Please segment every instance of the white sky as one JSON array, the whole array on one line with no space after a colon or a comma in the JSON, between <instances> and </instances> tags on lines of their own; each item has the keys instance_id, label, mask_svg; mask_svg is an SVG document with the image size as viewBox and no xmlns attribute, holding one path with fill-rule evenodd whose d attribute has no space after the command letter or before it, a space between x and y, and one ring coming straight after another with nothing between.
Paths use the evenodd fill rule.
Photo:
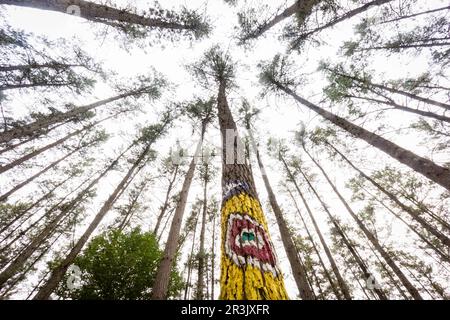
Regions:
<instances>
[{"instance_id":1,"label":"white sky","mask_svg":"<svg viewBox=\"0 0 450 320\"><path fill-rule=\"evenodd\" d=\"M196 0L188 1L160 1L164 8L185 6L191 9L201 8L211 19L214 29L210 37L204 40L191 42L183 40L172 43L167 41L162 45L148 46L144 49L133 47L127 52L110 36L98 40L93 33L93 28L101 31L104 26L91 24L79 18L57 13L23 8L5 7L6 16L12 27L43 35L51 39L76 37L75 41L96 60L103 63L104 68L113 70L122 78L132 78L137 74L141 74L153 67L168 78L175 88L165 93L160 101L148 105L146 115L132 118L127 121L108 121L107 130L115 135L96 154L103 159L113 155L131 139L136 124L156 121L154 108L160 110L166 101L183 101L196 95L203 96L216 95L216 87L207 92L196 85L186 70L185 65L196 61L206 49L216 44L229 51L237 63L237 88L231 92L228 98L232 107L236 111L243 96L253 105L263 111L256 125L262 146L270 136L291 140L293 131L297 129L300 121L305 122L310 130L323 121L305 108L299 108L291 98L278 98L271 96L260 99L262 89L258 83L256 64L260 61L271 59L275 54L285 52L286 45L277 40L282 25L275 27L248 50L237 46L234 37L237 24L236 10L219 0L213 1ZM318 62L322 59L338 60L338 47L344 42L353 38L352 26L359 21L359 17L338 26L320 37L328 44L317 48L309 48L300 55L292 54L301 73L308 74L307 84L301 91L302 96L316 102L321 100L321 91L325 82L323 76L315 72ZM391 79L417 75L428 68L426 55L406 59L402 56L393 55L388 58L381 56L372 60L370 67L376 71L378 76ZM162 156L166 156L169 149L179 139L183 146L194 148L199 131L193 134L191 125L185 122L179 124L168 136L157 143L155 148ZM281 267L286 274L286 284L290 298L295 298L297 292L272 213L266 210ZM380 154L362 142L354 141L352 146L361 148L372 161L359 165L367 172L393 162L385 154ZM93 215L121 177L122 174L113 174L102 180L98 196L88 210L88 214ZM165 187L156 182L151 188L150 194L145 196L153 216L145 223L151 226L158 208L164 197ZM386 136L402 146L422 155L427 154L427 149L420 145L420 137L402 136L395 133ZM324 155L317 155L321 162L325 163L341 190L350 176L348 169L326 160ZM9 111L16 116L25 116L30 108L39 108L26 96L14 97ZM346 221L350 221L337 200L324 183L318 185L333 213ZM265 151L263 156L273 188L278 189L278 182L283 179L281 168ZM100 82L92 94L73 101L77 106L113 95L112 89ZM387 121L388 125L400 128L416 120L415 116L393 111ZM298 220L289 199L285 195L279 194L279 200L289 220L299 226ZM259 172L254 164L254 172L261 201L266 208L266 195ZM185 216L189 216L191 203L200 195L198 182L194 182ZM216 123L213 130L209 130L207 141L220 146L219 134ZM319 208L317 201L311 201L321 226L326 230L325 215ZM220 174L208 192L220 198ZM9 179L8 183L2 182L1 190L6 191L17 176L15 172L6 175ZM33 193L34 184L20 191L16 199ZM402 242L412 244L404 235L404 228L396 222L394 229L403 235ZM426 7L438 7L446 1L426 1ZM92 218L88 216L85 224L77 227L77 235L81 233ZM367 129L376 129L380 122L364 123ZM393 218L382 213L377 217L390 223ZM111 212L102 225L106 226L115 217ZM145 8L148 1L136 1L136 7ZM343 113L339 107L332 106L332 112ZM438 155L437 162L449 158L445 155ZM56 152L46 155L47 160L56 157ZM216 279L219 277L219 259L217 259ZM275 7L278 2L266 0L265 2ZM26 297L25 288L16 297ZM343 193L349 198L351 194L348 190ZM215 251L219 254L219 240ZM373 14L377 9L372 9L368 14ZM398 236L388 241L398 240ZM126 1L113 1L118 4ZM248 1L254 4L260 1ZM412 245L408 249L415 250ZM415 11L420 11L419 5ZM155 172L150 167L149 172ZM359 203L354 208L359 209Z\"/></svg>"}]
</instances>

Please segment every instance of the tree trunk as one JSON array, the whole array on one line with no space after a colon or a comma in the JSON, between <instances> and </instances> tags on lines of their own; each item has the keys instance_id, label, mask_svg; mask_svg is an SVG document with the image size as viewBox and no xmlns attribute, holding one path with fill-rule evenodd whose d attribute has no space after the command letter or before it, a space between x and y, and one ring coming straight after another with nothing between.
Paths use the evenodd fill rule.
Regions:
<instances>
[{"instance_id":1,"label":"tree trunk","mask_svg":"<svg viewBox=\"0 0 450 320\"><path fill-rule=\"evenodd\" d=\"M377 99L365 97L361 97L350 95L347 96L350 98L354 98L374 102L391 106L395 109L415 114L425 117L431 118L436 120L445 122L450 123L450 117L445 116L437 114L433 112L425 111L417 109L410 108L390 101L385 101Z\"/></svg>"},{"instance_id":2,"label":"tree trunk","mask_svg":"<svg viewBox=\"0 0 450 320\"><path fill-rule=\"evenodd\" d=\"M215 265L215 243L216 225L215 221L216 217L216 212L214 212L212 223L213 232L212 233L212 237L211 256L211 300L215 300Z\"/></svg>"},{"instance_id":3,"label":"tree trunk","mask_svg":"<svg viewBox=\"0 0 450 320\"><path fill-rule=\"evenodd\" d=\"M404 16L402 16L392 19L380 22L379 24L384 24L398 21L423 15L440 11L445 10L449 10L450 8L450 6L444 6L446 7L442 7L425 11L417 13Z\"/></svg>"},{"instance_id":4,"label":"tree trunk","mask_svg":"<svg viewBox=\"0 0 450 320\"><path fill-rule=\"evenodd\" d=\"M450 239L444 234L439 231L433 226L431 225L420 216L418 212L409 207L404 204L393 194L384 188L378 183L373 179L367 175L358 168L347 158L338 150L332 145L326 141L323 142L327 145L337 153L354 169L362 176L367 180L372 183L375 187L383 193L392 201L396 204L404 211L407 213L425 229L432 234L437 238L443 242L446 246L450 246Z\"/></svg>"},{"instance_id":5,"label":"tree trunk","mask_svg":"<svg viewBox=\"0 0 450 320\"><path fill-rule=\"evenodd\" d=\"M290 95L299 102L322 116L334 124L358 138L362 139L371 145L384 152L400 162L408 166L415 171L421 174L450 191L450 169L440 166L428 159L419 156L410 151L405 149L382 137L371 132L327 111L312 103L298 96L298 95L288 88L284 87L278 83L275 83L281 90Z\"/></svg>"},{"instance_id":6,"label":"tree trunk","mask_svg":"<svg viewBox=\"0 0 450 320\"><path fill-rule=\"evenodd\" d=\"M222 183L223 193L221 212L222 237L221 276L221 287L220 300L280 300L288 298L284 285L283 276L279 268L274 248L268 230L266 219L257 195L254 181L249 169L245 162L243 148L239 149L243 142L237 136L237 128L228 105L225 91L226 83L222 80L219 85L218 102L218 112L219 124L222 137Z\"/></svg>"},{"instance_id":7,"label":"tree trunk","mask_svg":"<svg viewBox=\"0 0 450 320\"><path fill-rule=\"evenodd\" d=\"M354 76L349 75L331 70L333 69L326 68L326 70L335 74L342 77L355 81L359 83L364 87L368 87L372 86L372 87L384 90L392 93L397 94L428 104L440 107L450 111L450 104L447 104L440 102L427 98L422 97L405 91L389 87L384 85L373 83L365 79L361 79Z\"/></svg>"},{"instance_id":8,"label":"tree trunk","mask_svg":"<svg viewBox=\"0 0 450 320\"><path fill-rule=\"evenodd\" d=\"M302 170L301 172L306 181L328 215L333 224L336 228L338 232L341 236L346 246L349 250L365 277L366 282L370 277L373 277L373 275L368 269L365 263L359 254L350 242L349 238L342 229L339 224L336 220L331 214L327 207L314 188L309 180L303 172ZM337 189L328 176L323 168L312 156L306 149L303 143L303 149L309 157L319 169L322 173L333 190L347 209L350 208L348 204ZM375 293L376 293L380 300L387 300L387 297L383 291L378 288L374 288Z\"/></svg>"},{"instance_id":9,"label":"tree trunk","mask_svg":"<svg viewBox=\"0 0 450 320\"><path fill-rule=\"evenodd\" d=\"M157 220L153 233L156 236L158 233L160 225L168 207L169 203L170 195L176 179L178 173L179 165L177 165L174 172L171 180L170 180L168 188L166 194L164 203L158 216Z\"/></svg>"},{"instance_id":10,"label":"tree trunk","mask_svg":"<svg viewBox=\"0 0 450 320\"><path fill-rule=\"evenodd\" d=\"M113 117L114 115L95 122L75 131L74 131L59 139L54 142L33 151L13 161L6 165L0 167L0 174L1 174L25 162L50 149L63 143L69 139L77 135L82 132L86 131L94 127L100 123L105 121Z\"/></svg>"},{"instance_id":11,"label":"tree trunk","mask_svg":"<svg viewBox=\"0 0 450 320\"><path fill-rule=\"evenodd\" d=\"M245 36L239 41L244 42L249 40L257 38L270 29L287 18L291 17L297 13L304 13L307 15L311 14L312 7L321 0L295 0L295 3L290 6L284 10L279 14L275 16L270 20L261 25L257 26L256 30Z\"/></svg>"},{"instance_id":12,"label":"tree trunk","mask_svg":"<svg viewBox=\"0 0 450 320\"><path fill-rule=\"evenodd\" d=\"M198 260L198 278L197 293L196 300L204 300L205 298L203 291L204 291L204 283L205 261L206 263L205 254L206 256L205 247L205 233L207 214L207 196L208 174L208 165L206 162L205 167L203 193L202 216L202 221L200 235L200 244Z\"/></svg>"},{"instance_id":13,"label":"tree trunk","mask_svg":"<svg viewBox=\"0 0 450 320\"><path fill-rule=\"evenodd\" d=\"M296 282L300 297L304 300L314 300L314 293L307 280L307 274L303 264L298 260L296 248L291 236L291 233L285 220L269 181L266 171L261 159L258 149L254 146L258 163L267 192L268 193L269 201L274 212L279 229L282 241L291 267L292 273ZM252 136L251 139L254 141Z\"/></svg>"},{"instance_id":14,"label":"tree trunk","mask_svg":"<svg viewBox=\"0 0 450 320\"><path fill-rule=\"evenodd\" d=\"M78 147L73 150L56 161L52 163L29 178L18 184L2 195L0 195L0 202L2 202L8 199L8 197L28 184L49 170L55 167L60 163L62 162L81 149L82 149L82 147Z\"/></svg>"},{"instance_id":15,"label":"tree trunk","mask_svg":"<svg viewBox=\"0 0 450 320\"><path fill-rule=\"evenodd\" d=\"M337 189L321 166L317 165L332 188L343 204L346 208L346 209L375 248L385 260L388 265L394 272L411 295L417 300L423 299L418 291L408 279L393 260L391 257L391 254L384 250L381 245L375 237L366 227Z\"/></svg>"},{"instance_id":16,"label":"tree trunk","mask_svg":"<svg viewBox=\"0 0 450 320\"><path fill-rule=\"evenodd\" d=\"M192 29L192 27L180 23L165 21L163 19L151 18L128 11L125 9L119 9L100 4L82 0L29 0L25 1L21 0L0 0L0 4L4 4L34 8L44 10L54 11L72 15L72 14L76 14L70 10L72 6L76 6L79 10L79 16L90 21L108 24L113 23L126 23L143 26L144 27L170 29L175 30Z\"/></svg>"},{"instance_id":17,"label":"tree trunk","mask_svg":"<svg viewBox=\"0 0 450 320\"><path fill-rule=\"evenodd\" d=\"M280 153L280 158L290 178L294 184L306 208L317 234L318 235L325 252L331 265L333 271L337 279L340 288L346 300L350 300L352 299L346 283L343 278L332 255L330 250L324 238L308 204L296 181L283 156Z\"/></svg>"},{"instance_id":18,"label":"tree trunk","mask_svg":"<svg viewBox=\"0 0 450 320\"><path fill-rule=\"evenodd\" d=\"M8 267L1 272L0 277L0 287L10 278L19 271L31 255L32 255L58 224L66 215L66 214L72 210L90 189L97 184L99 180L107 174L117 163L119 158L118 158L110 164L105 170L82 191L62 209L60 213L54 218L51 221L42 231L37 234L27 246L14 260ZM118 156L121 157L122 155Z\"/></svg>"},{"instance_id":19,"label":"tree trunk","mask_svg":"<svg viewBox=\"0 0 450 320\"><path fill-rule=\"evenodd\" d=\"M193 178L198 156L200 152L206 128L206 122L202 123L200 140L197 146L196 150L185 177L182 188L179 201L176 208L169 233L164 252L163 257L159 265L152 292L151 298L155 300L160 300L167 299L167 293L169 282L171 269L175 255L179 238L182 221L191 184Z\"/></svg>"},{"instance_id":20,"label":"tree trunk","mask_svg":"<svg viewBox=\"0 0 450 320\"><path fill-rule=\"evenodd\" d=\"M138 96L144 89L132 91L102 100L96 102L85 106L76 107L69 111L48 115L31 123L20 126L0 133L0 143L6 143L14 139L19 139L28 136L32 136L36 137L44 133L47 133L51 125L73 121L79 118L83 114L96 108L127 97L134 96Z\"/></svg>"},{"instance_id":21,"label":"tree trunk","mask_svg":"<svg viewBox=\"0 0 450 320\"><path fill-rule=\"evenodd\" d=\"M188 257L188 274L186 283L185 288L184 296L184 300L188 300L188 292L191 285L192 265L192 261L194 257L194 253L196 233L199 213L197 215L195 221L194 227L193 234L191 249L190 254Z\"/></svg>"},{"instance_id":22,"label":"tree trunk","mask_svg":"<svg viewBox=\"0 0 450 320\"><path fill-rule=\"evenodd\" d=\"M143 150L120 182L105 202L88 227L78 241L65 258L52 272L45 285L41 287L37 294L32 298L35 300L44 300L48 299L63 277L68 268L73 262L94 231L114 204L118 199L117 195L119 194L130 178L133 174L135 170L139 171L144 166L142 164L149 151L151 144L147 144Z\"/></svg>"},{"instance_id":23,"label":"tree trunk","mask_svg":"<svg viewBox=\"0 0 450 320\"><path fill-rule=\"evenodd\" d=\"M320 265L321 265L325 275L337 299L341 300L341 294L336 286L336 285L324 263L316 244L302 215L296 200L292 193L288 188L287 190L293 202L296 209L297 213L301 220L304 228L307 233L309 239L318 258ZM306 202L305 203L304 202L305 206L309 211L310 209Z\"/></svg>"}]
</instances>

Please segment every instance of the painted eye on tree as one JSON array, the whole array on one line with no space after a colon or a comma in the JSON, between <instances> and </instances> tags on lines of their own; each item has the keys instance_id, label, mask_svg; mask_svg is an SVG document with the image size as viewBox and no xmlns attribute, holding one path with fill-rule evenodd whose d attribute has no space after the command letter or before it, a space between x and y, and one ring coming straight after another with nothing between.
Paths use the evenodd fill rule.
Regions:
<instances>
[{"instance_id":1,"label":"painted eye on tree","mask_svg":"<svg viewBox=\"0 0 450 320\"><path fill-rule=\"evenodd\" d=\"M254 233L252 232L243 232L241 238L242 241L252 241L256 239L254 238L256 238Z\"/></svg>"}]
</instances>

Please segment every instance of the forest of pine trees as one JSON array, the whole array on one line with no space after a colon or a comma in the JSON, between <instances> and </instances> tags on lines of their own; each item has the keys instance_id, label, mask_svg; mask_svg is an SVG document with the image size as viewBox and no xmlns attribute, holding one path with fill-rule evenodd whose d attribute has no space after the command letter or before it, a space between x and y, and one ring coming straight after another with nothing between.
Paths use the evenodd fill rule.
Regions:
<instances>
[{"instance_id":1,"label":"forest of pine trees","mask_svg":"<svg viewBox=\"0 0 450 320\"><path fill-rule=\"evenodd\" d=\"M141 300L445 300L450 299L450 7L447 0L263 0L166 1L88 0L0 0L0 300L126 299Z\"/></svg>"}]
</instances>

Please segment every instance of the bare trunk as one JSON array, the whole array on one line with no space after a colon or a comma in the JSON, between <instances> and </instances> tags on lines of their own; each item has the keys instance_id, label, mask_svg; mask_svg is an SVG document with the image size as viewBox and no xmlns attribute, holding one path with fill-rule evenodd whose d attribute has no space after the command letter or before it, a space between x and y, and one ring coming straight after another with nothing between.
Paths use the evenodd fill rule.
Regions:
<instances>
[{"instance_id":1,"label":"bare trunk","mask_svg":"<svg viewBox=\"0 0 450 320\"><path fill-rule=\"evenodd\" d=\"M203 291L204 291L204 283L205 261L206 263L205 254L206 256L205 247L205 231L207 215L207 196L208 174L208 164L206 164L205 171L205 176L203 190L202 218L202 221L200 235L200 244L198 262L198 278L197 293L196 300L204 300L205 298Z\"/></svg>"},{"instance_id":2,"label":"bare trunk","mask_svg":"<svg viewBox=\"0 0 450 320\"><path fill-rule=\"evenodd\" d=\"M194 253L196 234L198 219L198 215L200 214L197 214L194 226L192 242L190 254L188 257L188 273L187 280L185 285L184 300L188 300L188 295L189 289L191 285L192 265L192 261L194 257Z\"/></svg>"},{"instance_id":3,"label":"bare trunk","mask_svg":"<svg viewBox=\"0 0 450 320\"><path fill-rule=\"evenodd\" d=\"M112 207L118 198L117 196L126 184L136 169L139 171L139 167L144 160L150 148L150 144L147 144L137 159L117 186L105 202L86 230L72 249L62 262L53 270L45 285L41 287L37 294L32 298L35 300L44 300L48 299L63 277L68 268L73 262L88 240L91 235L103 219L106 214Z\"/></svg>"},{"instance_id":4,"label":"bare trunk","mask_svg":"<svg viewBox=\"0 0 450 320\"><path fill-rule=\"evenodd\" d=\"M171 180L170 180L168 188L166 194L164 203L158 216L157 220L153 233L156 236L158 233L161 222L165 214L169 204L169 200L172 189L178 173L179 165L177 165L174 172Z\"/></svg>"},{"instance_id":5,"label":"bare trunk","mask_svg":"<svg viewBox=\"0 0 450 320\"><path fill-rule=\"evenodd\" d=\"M340 288L346 300L351 300L352 298L349 291L347 286L339 270L335 261L327 244L313 215L311 210L308 205L304 196L299 187L284 158L280 154L280 158L283 163L286 170L290 178L294 184L306 208L317 234L318 235L325 252L331 265L333 271L337 279Z\"/></svg>"},{"instance_id":6,"label":"bare trunk","mask_svg":"<svg viewBox=\"0 0 450 320\"><path fill-rule=\"evenodd\" d=\"M379 190L383 193L392 201L396 204L404 211L407 213L425 229L432 234L437 238L442 241L443 244L450 246L450 239L444 234L439 231L433 226L423 219L418 212L412 209L401 202L395 195L391 193L374 180L359 169L347 158L338 150L332 145L326 141L324 142L337 153L353 168L362 176L370 182Z\"/></svg>"},{"instance_id":7,"label":"bare trunk","mask_svg":"<svg viewBox=\"0 0 450 320\"><path fill-rule=\"evenodd\" d=\"M359 217L355 213L351 208L347 202L339 192L336 187L331 181L325 171L319 166L320 169L335 193L346 208L349 213L372 244L384 259L389 266L394 272L411 295L417 300L423 299L418 291L404 274L391 257L391 254L385 251L374 235L369 231Z\"/></svg>"},{"instance_id":8,"label":"bare trunk","mask_svg":"<svg viewBox=\"0 0 450 320\"><path fill-rule=\"evenodd\" d=\"M175 255L180 234L180 230L188 196L196 165L198 155L201 149L206 128L206 123L203 123L202 126L200 140L197 146L196 150L185 177L182 188L179 201L177 205L170 229L163 256L159 266L152 291L151 298L155 300L160 300L167 299L167 293L169 282L171 269Z\"/></svg>"},{"instance_id":9,"label":"bare trunk","mask_svg":"<svg viewBox=\"0 0 450 320\"><path fill-rule=\"evenodd\" d=\"M440 166L428 159L419 156L410 151L405 149L382 137L371 132L327 111L312 103L300 97L290 89L282 86L278 82L276 84L281 90L290 95L299 102L322 116L334 124L358 138L363 140L380 150L419 173L450 191L450 169Z\"/></svg>"},{"instance_id":10,"label":"bare trunk","mask_svg":"<svg viewBox=\"0 0 450 320\"><path fill-rule=\"evenodd\" d=\"M299 208L296 200L292 193L288 188L287 190L293 202L296 209L297 213L301 220L304 228L307 233L309 239L318 258L320 265L321 265L325 275L337 299L341 300L341 294L338 289L327 268L322 258L315 242L303 217ZM310 210L309 206L305 201L304 203L307 210Z\"/></svg>"},{"instance_id":11,"label":"bare trunk","mask_svg":"<svg viewBox=\"0 0 450 320\"><path fill-rule=\"evenodd\" d=\"M128 23L153 28L158 28L179 30L186 29L192 29L192 27L180 23L165 21L161 19L151 18L128 11L125 9L119 9L100 4L82 0L29 0L25 1L17 0L0 0L0 4L4 4L34 8L44 10L54 11L72 15L77 7L79 10L79 16L88 20L95 22L103 23L107 24L112 23Z\"/></svg>"},{"instance_id":12,"label":"bare trunk","mask_svg":"<svg viewBox=\"0 0 450 320\"><path fill-rule=\"evenodd\" d=\"M298 259L295 245L292 239L290 231L279 206L271 186L263 164L258 149L255 149L259 167L261 171L262 176L268 195L270 203L276 218L284 248L286 252L297 287L298 288L300 297L304 300L314 300L314 293L307 280L307 274L302 263Z\"/></svg>"}]
</instances>

